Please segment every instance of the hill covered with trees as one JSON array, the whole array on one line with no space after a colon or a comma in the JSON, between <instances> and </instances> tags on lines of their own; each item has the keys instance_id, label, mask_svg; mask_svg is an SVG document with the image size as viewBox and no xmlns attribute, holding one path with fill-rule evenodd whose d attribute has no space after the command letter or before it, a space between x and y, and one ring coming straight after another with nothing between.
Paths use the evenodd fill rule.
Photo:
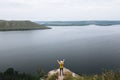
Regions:
<instances>
[{"instance_id":1,"label":"hill covered with trees","mask_svg":"<svg viewBox=\"0 0 120 80\"><path fill-rule=\"evenodd\" d=\"M10 21L0 20L0 31L4 31L17 30L29 30L42 29L50 29L50 28L43 25L39 24L29 21Z\"/></svg>"}]
</instances>

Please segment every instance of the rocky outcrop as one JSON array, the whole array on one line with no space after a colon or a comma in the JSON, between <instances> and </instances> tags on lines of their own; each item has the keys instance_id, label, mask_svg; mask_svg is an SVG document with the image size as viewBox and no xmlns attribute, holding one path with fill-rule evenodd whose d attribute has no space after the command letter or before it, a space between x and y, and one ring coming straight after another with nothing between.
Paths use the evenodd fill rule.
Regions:
<instances>
[{"instance_id":1,"label":"rocky outcrop","mask_svg":"<svg viewBox=\"0 0 120 80\"><path fill-rule=\"evenodd\" d=\"M73 80L71 79L79 80L80 76L77 74L73 72L66 68L64 68L63 71L64 74L61 76L60 75L60 70L59 69L53 70L48 73L48 77L44 80L71 80L69 79Z\"/></svg>"}]
</instances>

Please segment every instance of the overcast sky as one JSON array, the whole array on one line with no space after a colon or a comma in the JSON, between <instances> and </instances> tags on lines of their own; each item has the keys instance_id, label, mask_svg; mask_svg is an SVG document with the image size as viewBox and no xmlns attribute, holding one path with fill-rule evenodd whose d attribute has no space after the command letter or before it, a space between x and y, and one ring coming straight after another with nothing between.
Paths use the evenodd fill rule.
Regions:
<instances>
[{"instance_id":1,"label":"overcast sky","mask_svg":"<svg viewBox=\"0 0 120 80\"><path fill-rule=\"evenodd\" d=\"M31 20L40 21L45 20L43 21L50 20L120 20L120 0L0 0L0 19L11 20Z\"/></svg>"}]
</instances>

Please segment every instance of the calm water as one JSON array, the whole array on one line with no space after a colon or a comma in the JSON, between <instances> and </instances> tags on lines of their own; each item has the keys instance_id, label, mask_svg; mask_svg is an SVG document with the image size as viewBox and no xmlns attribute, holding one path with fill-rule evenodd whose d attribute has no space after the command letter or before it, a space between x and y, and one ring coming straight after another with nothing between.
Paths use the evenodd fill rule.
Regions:
<instances>
[{"instance_id":1,"label":"calm water","mask_svg":"<svg viewBox=\"0 0 120 80\"><path fill-rule=\"evenodd\" d=\"M41 68L47 71L57 68L58 68L58 65L56 61L58 59L65 59L65 67L66 67L77 73L98 73L102 71L104 69L115 69L119 70L120 68L120 26L105 26L107 27L99 26L90 26L78 27L74 26L70 27L52 27L52 29L46 30L42 30L22 31L16 31L0 32L0 71L3 71L8 68L11 67L15 68L16 70L33 73L34 72L38 69Z\"/></svg>"}]
</instances>

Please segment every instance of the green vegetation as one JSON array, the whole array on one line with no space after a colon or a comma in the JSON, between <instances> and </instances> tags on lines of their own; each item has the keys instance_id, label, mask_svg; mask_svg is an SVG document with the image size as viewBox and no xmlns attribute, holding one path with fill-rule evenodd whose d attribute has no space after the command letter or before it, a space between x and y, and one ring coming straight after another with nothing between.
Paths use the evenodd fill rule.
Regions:
<instances>
[{"instance_id":1,"label":"green vegetation","mask_svg":"<svg viewBox=\"0 0 120 80\"><path fill-rule=\"evenodd\" d=\"M106 71L108 72L105 72L99 75L98 74L94 75L87 75L89 76L85 75L77 77L73 77L69 76L64 80L120 80L120 73L118 72L110 71Z\"/></svg>"},{"instance_id":2,"label":"green vegetation","mask_svg":"<svg viewBox=\"0 0 120 80\"><path fill-rule=\"evenodd\" d=\"M49 79L46 77L48 77L43 70L39 69L36 74L32 75L24 73L20 73L12 68L8 68L5 72L0 72L0 80L43 80L41 79L46 80L55 80L58 78L58 73L55 74L51 76L50 77ZM120 80L120 72L110 71L106 71L100 74L92 75L78 75L74 77L73 77L71 73L64 74L64 79L62 80Z\"/></svg>"},{"instance_id":3,"label":"green vegetation","mask_svg":"<svg viewBox=\"0 0 120 80\"><path fill-rule=\"evenodd\" d=\"M5 72L0 72L0 80L41 80L39 79L45 76L45 75L43 71L44 70L40 70L34 75L24 73L20 73L12 68L8 68Z\"/></svg>"},{"instance_id":4,"label":"green vegetation","mask_svg":"<svg viewBox=\"0 0 120 80\"><path fill-rule=\"evenodd\" d=\"M17 30L29 30L42 29L51 29L47 27L33 22L29 21L6 21L0 20L0 31L4 31Z\"/></svg>"}]
</instances>

